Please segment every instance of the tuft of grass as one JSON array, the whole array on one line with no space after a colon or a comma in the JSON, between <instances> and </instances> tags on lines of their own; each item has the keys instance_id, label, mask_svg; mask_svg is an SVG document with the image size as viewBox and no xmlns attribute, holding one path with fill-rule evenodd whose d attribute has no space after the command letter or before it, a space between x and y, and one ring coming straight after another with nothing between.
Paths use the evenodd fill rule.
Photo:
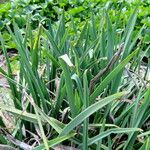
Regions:
<instances>
[{"instance_id":1,"label":"tuft of grass","mask_svg":"<svg viewBox=\"0 0 150 150\"><path fill-rule=\"evenodd\" d=\"M86 21L82 28L78 31L73 16L69 26L66 27L66 21L63 13L58 23L52 24L49 19L45 20L48 22L48 28L44 27L42 20L36 30L31 30L30 17L28 19L26 28L20 29L15 21L12 27L6 26L16 46L18 52L19 72L14 77L10 59L7 53L7 45L4 41L0 33L0 39L4 57L5 56L7 67L7 72L0 66L0 71L3 76L7 78L9 84L14 105L10 106L6 103L4 99L0 106L0 110L6 111L12 114L16 122L17 128L12 131L13 138L28 144L35 150L42 149L49 149L61 143L70 146L85 150L88 149L143 149L148 146L149 142L149 127L144 125L148 122L150 112L149 107L150 87L148 87L148 82L145 78L150 68L147 63L147 71L144 72L144 76L139 78L138 74L143 65L136 60L142 61L142 57L140 47L138 40L145 26L135 35L134 30L137 14L137 7L129 19L126 28L122 27L123 34L119 35L117 29L119 28L118 24L111 21L108 11L104 9L100 24L96 24L99 16L91 15L91 19ZM0 138L1 143L10 144L10 139L6 140L7 136L3 134ZM90 83L95 77L99 77L92 88L91 92ZM115 56L123 42L124 44L123 51ZM7 130L7 127L1 120L0 125ZM143 136L142 140L138 139ZM15 142L11 145L15 146ZM100 72L106 70L102 73Z\"/></svg>"}]
</instances>

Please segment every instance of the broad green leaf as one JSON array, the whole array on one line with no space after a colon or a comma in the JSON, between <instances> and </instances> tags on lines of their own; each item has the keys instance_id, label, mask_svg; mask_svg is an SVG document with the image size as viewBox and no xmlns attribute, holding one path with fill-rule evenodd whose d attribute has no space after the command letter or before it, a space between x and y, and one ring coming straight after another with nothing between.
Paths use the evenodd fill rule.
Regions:
<instances>
[{"instance_id":1,"label":"broad green leaf","mask_svg":"<svg viewBox=\"0 0 150 150\"><path fill-rule=\"evenodd\" d=\"M115 37L114 33L111 21L109 17L108 12L104 12L106 13L107 29L107 36L108 40L107 45L107 56L109 61L112 57L114 52L114 37L115 39L114 35Z\"/></svg>"},{"instance_id":2,"label":"broad green leaf","mask_svg":"<svg viewBox=\"0 0 150 150\"><path fill-rule=\"evenodd\" d=\"M65 135L67 136L58 137L54 139L48 141L48 144L49 148L53 147L58 144L68 139L69 139L75 135L76 134L71 133L73 134ZM44 149L44 144L40 144L40 145L32 149L35 150L40 150Z\"/></svg>"},{"instance_id":3,"label":"broad green leaf","mask_svg":"<svg viewBox=\"0 0 150 150\"><path fill-rule=\"evenodd\" d=\"M35 40L33 48L32 52L31 50L32 56L32 65L33 71L36 71L38 69L39 57L39 47L40 43L39 45L40 41L40 37L42 28L42 26L40 23L39 27Z\"/></svg>"},{"instance_id":4,"label":"broad green leaf","mask_svg":"<svg viewBox=\"0 0 150 150\"><path fill-rule=\"evenodd\" d=\"M101 133L98 135L88 140L88 145L90 145L97 142L98 141L110 135L111 134L115 134L126 133L140 131L142 130L138 128L116 128L118 129L114 128L116 129L110 129Z\"/></svg>"},{"instance_id":5,"label":"broad green leaf","mask_svg":"<svg viewBox=\"0 0 150 150\"><path fill-rule=\"evenodd\" d=\"M121 97L121 96L125 95L125 92L119 92L121 93L117 93L113 95L107 97L93 104L87 108L78 115L67 125L66 126L62 131L60 134L60 136L66 135L67 134L71 131L81 123L92 114L96 112L98 110L105 106L116 99Z\"/></svg>"},{"instance_id":6,"label":"broad green leaf","mask_svg":"<svg viewBox=\"0 0 150 150\"><path fill-rule=\"evenodd\" d=\"M83 80L84 92L83 97L84 95L83 106L83 112L87 107L88 109L89 103L89 91L88 84L87 75L87 71L86 69L83 75ZM85 150L89 149L88 148L88 128L89 120L90 119L86 118L83 123L83 145L82 149Z\"/></svg>"}]
</instances>

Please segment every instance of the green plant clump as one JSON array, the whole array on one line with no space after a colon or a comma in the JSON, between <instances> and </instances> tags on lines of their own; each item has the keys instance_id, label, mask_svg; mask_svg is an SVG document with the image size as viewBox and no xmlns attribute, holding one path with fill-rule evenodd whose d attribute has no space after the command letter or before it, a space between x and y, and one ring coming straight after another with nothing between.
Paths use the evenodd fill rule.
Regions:
<instances>
[{"instance_id":1,"label":"green plant clump","mask_svg":"<svg viewBox=\"0 0 150 150\"><path fill-rule=\"evenodd\" d=\"M11 24L6 26L10 38L14 44L17 51L18 72L14 74L14 66L12 66L10 57L7 52L9 45L5 39L3 31L0 35L0 39L2 51L6 61L7 71L0 66L0 71L3 77L7 78L8 83L8 87L11 91L12 104L7 103L6 97L3 97L3 101L0 101L0 111L2 114L8 112L12 116L15 121L15 128L9 129L2 118L0 122L0 143L19 149L28 149L39 150L44 149L49 150L50 148L54 149L60 146L67 146L85 150L89 149L94 150L104 149L105 150L115 149L117 150L122 149L126 150L135 149L141 149L139 150L149 149L150 142L149 135L150 93L149 80L149 57L148 59L149 46L140 38L148 28L144 24L138 31L136 25L138 6L134 9L126 24L122 27L119 14L114 20L110 17L111 9L103 7L100 14L95 15L92 11L87 20L81 23L85 24L79 27L74 15L71 17L69 23L66 15L66 11L64 10L58 22L52 22L52 20L47 18L40 21L38 27L33 30L32 15L27 16L25 27L20 27L17 22L13 20ZM142 62L146 56L148 62Z\"/></svg>"}]
</instances>

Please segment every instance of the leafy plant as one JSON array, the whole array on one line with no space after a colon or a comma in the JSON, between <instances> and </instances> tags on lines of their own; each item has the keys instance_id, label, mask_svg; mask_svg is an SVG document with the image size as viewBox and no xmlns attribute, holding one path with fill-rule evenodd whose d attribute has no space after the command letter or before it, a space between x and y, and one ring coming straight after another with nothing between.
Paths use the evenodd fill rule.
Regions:
<instances>
[{"instance_id":1,"label":"leafy plant","mask_svg":"<svg viewBox=\"0 0 150 150\"><path fill-rule=\"evenodd\" d=\"M13 74L13 69L7 51L7 43L1 34L0 37L1 45L6 61L8 71L6 71L0 66L0 71L3 76L7 78L9 84L14 105L9 106L7 103L1 102L0 109L2 112L8 112L12 114L16 121L16 127L11 134L6 130L7 126L3 123L1 123L0 133L3 134L0 141L4 141L3 138L7 138L6 144L13 144L25 149L27 147L35 149L49 149L64 141L63 145L71 145L81 149L123 149L140 148L145 147L149 141L146 137L141 140L139 138L149 134L149 127L145 126L149 118L149 104L150 90L146 76L148 75L149 67L146 63L146 71L143 71L143 77L137 76L143 66L142 61L143 57L141 49L143 43L137 43L142 34L145 26L135 34L134 29L136 24L137 14L137 7L131 15L125 29L123 26L121 35L118 31L121 25L113 21L109 15L109 10L103 9L103 16L98 26L97 21L98 15L94 16L91 12L91 18L85 22L83 28L79 28L74 16L70 22L65 21L66 11L64 11L58 23L53 23L48 18L45 26L44 19L40 21L38 28L32 31L32 16L28 16L26 28L20 29L19 24L13 21L13 27L7 25L8 31L15 45L18 52L19 72L15 77ZM13 134L12 138L14 142L8 137ZM119 20L119 16L115 19Z\"/></svg>"}]
</instances>

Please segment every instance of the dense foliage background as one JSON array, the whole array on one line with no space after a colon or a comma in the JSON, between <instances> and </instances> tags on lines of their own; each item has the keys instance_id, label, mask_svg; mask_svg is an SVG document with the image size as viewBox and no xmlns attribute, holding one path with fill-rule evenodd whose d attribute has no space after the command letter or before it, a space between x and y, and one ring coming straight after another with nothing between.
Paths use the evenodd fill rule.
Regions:
<instances>
[{"instance_id":1,"label":"dense foliage background","mask_svg":"<svg viewBox=\"0 0 150 150\"><path fill-rule=\"evenodd\" d=\"M35 0L17 0L13 1L7 1L4 3L0 4L0 29L5 32L5 25L8 24L12 24L13 20L17 23L20 28L24 28L26 24L27 15L31 15L32 27L34 30L38 25L39 21L43 20L43 22L47 20L47 19L51 19L52 22L58 22L61 14L62 14L63 10L65 10L65 18L68 24L71 20L71 17L73 17L75 22L79 23L78 28L80 29L83 27L84 23L92 14L92 13L97 16L96 20L98 23L99 19L99 16L102 15L102 11L104 7L109 10L110 17L112 22L115 23L119 15L119 20L118 25L119 23L120 30L125 26L131 13L136 5L139 5L138 12L138 16L136 24L136 28L135 32L139 32L138 31L144 24L148 27L150 27L150 1L148 0L128 0L130 1L122 0L117 1L115 0L111 1L103 0L95 0L91 1L87 0L82 1L76 0L68 0L70 1L64 0L57 1L51 0L45 0L41 1ZM146 29L143 34L144 42L149 45L150 37L150 33L149 29ZM9 34L8 36L6 32L3 33L6 41L9 39ZM15 46L9 40L9 46L13 48Z\"/></svg>"}]
</instances>

